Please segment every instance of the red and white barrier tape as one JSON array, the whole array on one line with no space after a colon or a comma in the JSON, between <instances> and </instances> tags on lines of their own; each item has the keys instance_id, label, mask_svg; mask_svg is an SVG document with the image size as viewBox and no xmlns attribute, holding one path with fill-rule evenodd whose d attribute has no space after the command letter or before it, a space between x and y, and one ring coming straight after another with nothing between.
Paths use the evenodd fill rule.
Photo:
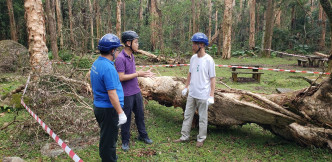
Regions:
<instances>
[{"instance_id":1,"label":"red and white barrier tape","mask_svg":"<svg viewBox=\"0 0 332 162\"><path fill-rule=\"evenodd\" d=\"M143 68L148 67L167 67L182 66L188 66L191 64L172 64L168 65L143 65L142 66L140 65L135 66L137 67Z\"/></svg>"},{"instance_id":2,"label":"red and white barrier tape","mask_svg":"<svg viewBox=\"0 0 332 162\"><path fill-rule=\"evenodd\" d=\"M216 65L214 66L221 67L237 68L252 69L264 70L275 71L286 72L299 73L303 73L320 74L324 74L329 75L332 73L315 72L309 71L293 70L280 69L266 68L251 67L241 66L224 65ZM145 67L166 67L183 66L188 66L191 64L171 64L169 65L142 65L144 66L137 65L136 67L144 68Z\"/></svg>"},{"instance_id":3,"label":"red and white barrier tape","mask_svg":"<svg viewBox=\"0 0 332 162\"><path fill-rule=\"evenodd\" d=\"M329 75L332 73L315 72L309 71L293 70L280 69L264 68L253 67L239 66L223 65L217 65L215 66L222 67L236 68L251 69L265 70L274 71L288 72L297 73L305 73L320 74L324 74Z\"/></svg>"},{"instance_id":4,"label":"red and white barrier tape","mask_svg":"<svg viewBox=\"0 0 332 162\"><path fill-rule=\"evenodd\" d=\"M35 120L37 120L37 121L47 133L51 136L66 153L76 162L83 162L83 160L71 149L57 136L43 121L32 111L30 109L24 102L23 97L26 91L27 87L28 83L29 85L30 76L29 76L21 99L21 103Z\"/></svg>"}]
</instances>

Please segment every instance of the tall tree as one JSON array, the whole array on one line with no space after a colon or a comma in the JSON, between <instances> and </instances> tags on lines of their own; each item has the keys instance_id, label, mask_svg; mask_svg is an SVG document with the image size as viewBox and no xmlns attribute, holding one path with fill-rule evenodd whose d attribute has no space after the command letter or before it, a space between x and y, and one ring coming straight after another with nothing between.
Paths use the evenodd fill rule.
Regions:
<instances>
[{"instance_id":1,"label":"tall tree","mask_svg":"<svg viewBox=\"0 0 332 162\"><path fill-rule=\"evenodd\" d=\"M100 23L101 25L100 17L101 19L100 15L100 11L99 0L95 0L94 3L96 15L95 17L96 25L96 35L99 41L99 38L101 38L100 33Z\"/></svg>"},{"instance_id":2,"label":"tall tree","mask_svg":"<svg viewBox=\"0 0 332 162\"><path fill-rule=\"evenodd\" d=\"M273 32L273 28L274 24L273 20L274 16L274 9L273 0L268 0L267 4L266 17L266 24L265 35L263 44L263 56L266 57L270 57L270 51L268 50L264 50L265 49L269 49L271 48Z\"/></svg>"},{"instance_id":3,"label":"tall tree","mask_svg":"<svg viewBox=\"0 0 332 162\"><path fill-rule=\"evenodd\" d=\"M276 27L280 28L281 26L281 19L282 11L280 6L279 5L277 6L276 4L275 15L275 23Z\"/></svg>"},{"instance_id":4,"label":"tall tree","mask_svg":"<svg viewBox=\"0 0 332 162\"><path fill-rule=\"evenodd\" d=\"M76 48L76 43L74 37L73 27L73 23L72 8L72 4L71 0L69 0L67 1L68 5L68 17L69 21L70 35L70 39L72 44L75 45Z\"/></svg>"},{"instance_id":5,"label":"tall tree","mask_svg":"<svg viewBox=\"0 0 332 162\"><path fill-rule=\"evenodd\" d=\"M141 26L143 22L143 0L139 0L139 5L140 3L139 10L139 20L138 24L139 34L141 30Z\"/></svg>"},{"instance_id":6,"label":"tall tree","mask_svg":"<svg viewBox=\"0 0 332 162\"><path fill-rule=\"evenodd\" d=\"M156 0L149 0L150 9L151 21L150 25L151 33L151 50L153 51L156 49L163 49L162 25L161 16L161 11L158 9L157 2Z\"/></svg>"},{"instance_id":7,"label":"tall tree","mask_svg":"<svg viewBox=\"0 0 332 162\"><path fill-rule=\"evenodd\" d=\"M208 0L209 12L209 19L208 34L209 42L211 42L211 38L212 24L212 4L211 0Z\"/></svg>"},{"instance_id":8,"label":"tall tree","mask_svg":"<svg viewBox=\"0 0 332 162\"><path fill-rule=\"evenodd\" d=\"M215 34L217 32L218 28L218 11L216 8L215 17Z\"/></svg>"},{"instance_id":9,"label":"tall tree","mask_svg":"<svg viewBox=\"0 0 332 162\"><path fill-rule=\"evenodd\" d=\"M237 21L242 21L242 17L244 9L243 8L243 0L240 0L239 3L239 7L240 7L238 16Z\"/></svg>"},{"instance_id":10,"label":"tall tree","mask_svg":"<svg viewBox=\"0 0 332 162\"><path fill-rule=\"evenodd\" d=\"M94 50L94 31L93 16L94 18L93 14L94 16L93 12L93 8L92 5L91 0L88 0L89 9L90 15L90 19L89 17L90 21L90 27L91 41L91 50Z\"/></svg>"},{"instance_id":11,"label":"tall tree","mask_svg":"<svg viewBox=\"0 0 332 162\"><path fill-rule=\"evenodd\" d=\"M117 19L116 24L116 28L117 36L121 37L121 0L117 0L117 8L116 13L117 17L116 21Z\"/></svg>"},{"instance_id":12,"label":"tall tree","mask_svg":"<svg viewBox=\"0 0 332 162\"><path fill-rule=\"evenodd\" d=\"M61 1L59 0L57 0L55 1L56 5L56 10L57 20L58 32L60 43L60 49L62 49L64 44L63 41L62 25L63 21L61 10Z\"/></svg>"},{"instance_id":13,"label":"tall tree","mask_svg":"<svg viewBox=\"0 0 332 162\"><path fill-rule=\"evenodd\" d=\"M256 10L255 8L256 4L256 0L250 0L250 27L249 32L250 30L249 35L249 45L250 49L253 49L255 46L255 22L256 24L255 20L256 16L255 17Z\"/></svg>"},{"instance_id":14,"label":"tall tree","mask_svg":"<svg viewBox=\"0 0 332 162\"><path fill-rule=\"evenodd\" d=\"M191 4L192 16L192 30L193 28L192 32L195 33L199 30L197 30L196 21L196 5L195 0L191 0Z\"/></svg>"},{"instance_id":15,"label":"tall tree","mask_svg":"<svg viewBox=\"0 0 332 162\"><path fill-rule=\"evenodd\" d=\"M109 33L113 33L112 26L111 18L112 20L111 11L111 1L108 5L107 3L106 11L107 9L107 16L108 14L107 19L107 27L106 32Z\"/></svg>"},{"instance_id":16,"label":"tall tree","mask_svg":"<svg viewBox=\"0 0 332 162\"><path fill-rule=\"evenodd\" d=\"M200 8L202 1L196 0L195 0L196 4L195 6L196 8L195 13L196 13L195 17L196 15L195 20L196 18L196 28L195 26L196 32L198 32L200 31L200 16L201 8L200 10L201 6Z\"/></svg>"},{"instance_id":17,"label":"tall tree","mask_svg":"<svg viewBox=\"0 0 332 162\"><path fill-rule=\"evenodd\" d=\"M42 2L41 0L25 0L24 4L25 10L25 14L27 26L28 36L29 52L30 58L30 62L32 70L35 74L44 74L49 73L52 71L52 67L50 63L49 64L48 54L48 50L46 44L46 36L44 15Z\"/></svg>"},{"instance_id":18,"label":"tall tree","mask_svg":"<svg viewBox=\"0 0 332 162\"><path fill-rule=\"evenodd\" d=\"M225 0L224 2L225 6L223 20L223 26L222 24L223 30L223 43L222 58L225 59L229 59L231 56L231 39L232 19L232 13L233 7L232 0Z\"/></svg>"},{"instance_id":19,"label":"tall tree","mask_svg":"<svg viewBox=\"0 0 332 162\"><path fill-rule=\"evenodd\" d=\"M322 7L320 4L319 9L319 25L321 28L321 33L319 43L319 48L320 46L321 50L324 50L325 46L325 42L326 30L326 25L325 20L326 22L326 17Z\"/></svg>"},{"instance_id":20,"label":"tall tree","mask_svg":"<svg viewBox=\"0 0 332 162\"><path fill-rule=\"evenodd\" d=\"M11 39L15 41L18 41L17 33L16 28L16 24L14 14L12 2L12 0L7 0L7 4L8 12L10 23Z\"/></svg>"},{"instance_id":21,"label":"tall tree","mask_svg":"<svg viewBox=\"0 0 332 162\"><path fill-rule=\"evenodd\" d=\"M320 0L321 5L323 8L326 14L326 15L328 18L330 25L330 36L332 41L332 5L332 4L331 0ZM328 70L326 71L331 72L332 72L332 42L331 43L330 49L331 48L329 55L330 55L328 65ZM332 80L332 75L330 75L330 79Z\"/></svg>"},{"instance_id":22,"label":"tall tree","mask_svg":"<svg viewBox=\"0 0 332 162\"><path fill-rule=\"evenodd\" d=\"M55 9L54 3L51 3L52 0L45 0L45 7L47 15L48 25L49 32L52 52L52 54L55 60L59 60L58 53L57 36L56 27L55 16L54 7Z\"/></svg>"},{"instance_id":23,"label":"tall tree","mask_svg":"<svg viewBox=\"0 0 332 162\"><path fill-rule=\"evenodd\" d=\"M123 17L121 21L122 21L122 30L125 31L126 29L126 2L124 1L120 2L122 3L122 10L123 12L122 13Z\"/></svg>"}]
</instances>

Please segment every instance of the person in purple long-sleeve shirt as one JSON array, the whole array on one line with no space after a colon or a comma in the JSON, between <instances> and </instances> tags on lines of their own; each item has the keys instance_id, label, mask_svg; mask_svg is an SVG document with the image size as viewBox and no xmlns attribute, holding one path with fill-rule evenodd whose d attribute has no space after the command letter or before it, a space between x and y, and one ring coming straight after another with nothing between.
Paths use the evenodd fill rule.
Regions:
<instances>
[{"instance_id":1,"label":"person in purple long-sleeve shirt","mask_svg":"<svg viewBox=\"0 0 332 162\"><path fill-rule=\"evenodd\" d=\"M115 62L117 72L118 72L119 76L124 92L124 105L123 109L127 117L127 122L121 126L122 148L125 152L129 150L130 133L131 117L131 112L133 111L135 115L135 120L139 134L138 139L145 142L145 143L150 144L154 142L149 138L145 127L143 105L143 100L140 89L138 83L137 77L150 77L155 74L150 71L136 71L135 63L135 59L133 53L138 50L138 36L136 32L132 31L126 31L122 33L121 41L126 46L118 55Z\"/></svg>"}]
</instances>

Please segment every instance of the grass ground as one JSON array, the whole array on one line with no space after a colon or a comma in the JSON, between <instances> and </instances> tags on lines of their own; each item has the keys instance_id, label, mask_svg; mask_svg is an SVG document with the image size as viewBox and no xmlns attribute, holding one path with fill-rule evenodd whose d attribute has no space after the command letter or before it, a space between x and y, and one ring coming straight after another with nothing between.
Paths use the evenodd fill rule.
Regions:
<instances>
[{"instance_id":1,"label":"grass ground","mask_svg":"<svg viewBox=\"0 0 332 162\"><path fill-rule=\"evenodd\" d=\"M135 139L137 135L136 129L133 129L131 139L131 147L129 152L123 152L121 149L121 141L119 141L117 151L120 161L332 161L332 155L330 150L311 147L302 147L291 141L287 141L264 130L256 124L249 124L241 126L235 126L228 128L218 128L214 126L209 126L208 131L208 137L202 148L195 148L195 138L198 132L197 128L193 129L191 133L192 137L188 143L172 143L172 140L179 138L183 117L183 113L181 108L167 107L161 105L154 101L149 101L146 107L146 125L150 138L154 140L154 144L146 145L142 142ZM11 156L18 156L28 161L71 161L68 155L64 153L57 157L52 158L44 156L40 153L40 149L46 142L51 143L55 142L45 133L41 136L34 132L25 132L19 130L24 130L26 120L31 120L31 116L24 110L19 110L16 119L18 121L10 125L5 129L0 131L0 158ZM275 88L288 88L296 90L309 86L308 82L295 77L302 76L317 76L319 75L295 73L264 71L261 83L233 83L230 78L231 76L230 69L226 68L216 68L218 80L221 80L233 88L248 90L258 93L276 93ZM231 64L258 64L264 67L287 69L294 69L316 71L320 71L320 69L303 68L296 66L296 59L290 58L245 58L243 59L233 58L230 60L215 59L216 64L230 65ZM87 144L82 147L72 147L73 150L85 161L100 161L98 150L98 139L95 133L88 132L85 134L77 134L69 136L60 136L63 140L81 137L87 139L86 143L91 139L92 143ZM172 68L154 68L160 75L177 76L183 77L187 75L188 67L174 67ZM17 113L4 111L0 113L0 128L13 121ZM14 88L18 85L24 83L24 79L16 81L0 84L1 95ZM34 124L38 131L43 131L38 124ZM224 85L218 84L216 88L225 88ZM9 87L12 86L6 90L2 87ZM71 141L66 141L71 146Z\"/></svg>"}]
</instances>

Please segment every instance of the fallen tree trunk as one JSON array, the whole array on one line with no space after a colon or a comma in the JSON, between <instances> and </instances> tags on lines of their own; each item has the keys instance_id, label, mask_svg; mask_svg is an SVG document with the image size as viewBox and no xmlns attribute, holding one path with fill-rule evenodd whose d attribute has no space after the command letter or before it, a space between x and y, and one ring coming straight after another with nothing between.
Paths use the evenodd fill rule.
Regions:
<instances>
[{"instance_id":1,"label":"fallen tree trunk","mask_svg":"<svg viewBox=\"0 0 332 162\"><path fill-rule=\"evenodd\" d=\"M314 52L314 54L325 58L328 58L329 56L325 54L318 52Z\"/></svg>"},{"instance_id":2,"label":"fallen tree trunk","mask_svg":"<svg viewBox=\"0 0 332 162\"><path fill-rule=\"evenodd\" d=\"M164 62L170 64L184 64L184 60L180 59L166 58L161 56L157 56L153 54L143 50L137 50L137 52L149 57L150 60L154 62Z\"/></svg>"},{"instance_id":3,"label":"fallen tree trunk","mask_svg":"<svg viewBox=\"0 0 332 162\"><path fill-rule=\"evenodd\" d=\"M308 145L313 145L319 147L326 147L331 145L332 133L332 80L330 78L316 87L304 88L306 89L284 94L274 94L270 95L262 94L256 94L242 90L230 89L226 90L222 89L216 89L215 94L215 103L209 107L209 124L220 126L242 125L248 123L255 123L286 139L295 141L301 144ZM184 78L169 77L165 76L164 77L146 78L139 78L139 81L143 96L148 99L155 100L164 105L185 108L186 97L181 96L181 92L184 87Z\"/></svg>"}]
</instances>

